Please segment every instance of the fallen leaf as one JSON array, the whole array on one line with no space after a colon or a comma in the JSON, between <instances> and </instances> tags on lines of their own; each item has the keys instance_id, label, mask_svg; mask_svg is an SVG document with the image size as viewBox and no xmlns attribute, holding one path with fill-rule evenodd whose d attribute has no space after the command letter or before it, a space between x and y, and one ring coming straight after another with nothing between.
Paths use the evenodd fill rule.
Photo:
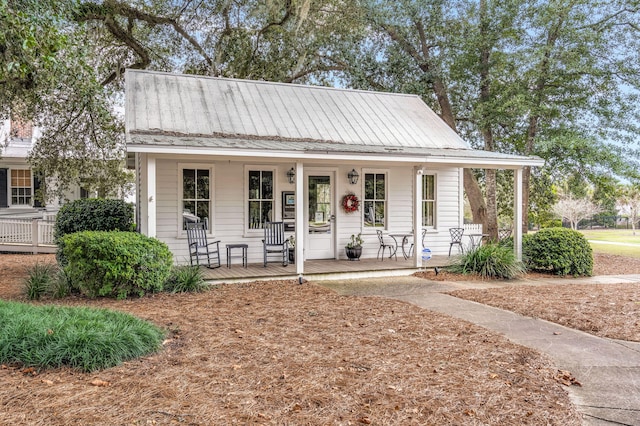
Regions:
<instances>
[{"instance_id":1,"label":"fallen leaf","mask_svg":"<svg viewBox=\"0 0 640 426\"><path fill-rule=\"evenodd\" d=\"M34 376L37 375L37 372L34 367L29 367L22 370L23 375L24 374L30 374Z\"/></svg>"},{"instance_id":2,"label":"fallen leaf","mask_svg":"<svg viewBox=\"0 0 640 426\"><path fill-rule=\"evenodd\" d=\"M365 424L371 424L371 420L367 417L363 417L358 419L359 422Z\"/></svg>"},{"instance_id":3,"label":"fallen leaf","mask_svg":"<svg viewBox=\"0 0 640 426\"><path fill-rule=\"evenodd\" d=\"M110 386L110 382L104 381L99 379L95 379L89 383L92 384L90 385L101 387L105 387Z\"/></svg>"},{"instance_id":4,"label":"fallen leaf","mask_svg":"<svg viewBox=\"0 0 640 426\"><path fill-rule=\"evenodd\" d=\"M41 382L47 385L53 385L54 383L53 381L46 379L42 379Z\"/></svg>"}]
</instances>

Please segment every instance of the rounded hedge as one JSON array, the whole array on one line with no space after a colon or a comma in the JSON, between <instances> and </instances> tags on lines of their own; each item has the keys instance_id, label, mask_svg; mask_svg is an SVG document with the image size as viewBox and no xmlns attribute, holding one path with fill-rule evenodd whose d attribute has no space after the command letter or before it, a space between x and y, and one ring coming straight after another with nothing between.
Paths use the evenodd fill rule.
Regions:
<instances>
[{"instance_id":1,"label":"rounded hedge","mask_svg":"<svg viewBox=\"0 0 640 426\"><path fill-rule=\"evenodd\" d=\"M544 228L533 234L525 235L523 239L523 256L530 270L549 272L560 275L591 276L593 272L593 256L591 247L587 240L580 232L571 229L559 227L555 228Z\"/></svg>"},{"instance_id":2,"label":"rounded hedge","mask_svg":"<svg viewBox=\"0 0 640 426\"><path fill-rule=\"evenodd\" d=\"M133 205L122 200L112 199L91 198L77 200L63 205L57 214L54 232L55 237L57 241L65 235L82 231L134 231L134 210Z\"/></svg>"},{"instance_id":3,"label":"rounded hedge","mask_svg":"<svg viewBox=\"0 0 640 426\"><path fill-rule=\"evenodd\" d=\"M64 269L71 287L92 298L102 296L125 298L131 296L142 296L147 293L161 291L172 270L173 257L167 245L156 239L132 232L84 231L66 235L61 238L61 250L66 262Z\"/></svg>"}]
</instances>

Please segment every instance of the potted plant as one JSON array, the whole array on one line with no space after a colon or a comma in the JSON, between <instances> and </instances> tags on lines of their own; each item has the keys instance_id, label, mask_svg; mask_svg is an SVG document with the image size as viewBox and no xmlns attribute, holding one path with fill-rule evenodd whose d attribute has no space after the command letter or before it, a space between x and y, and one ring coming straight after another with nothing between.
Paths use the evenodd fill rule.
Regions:
<instances>
[{"instance_id":1,"label":"potted plant","mask_svg":"<svg viewBox=\"0 0 640 426\"><path fill-rule=\"evenodd\" d=\"M288 252L289 262L291 263L295 263L295 238L293 235L288 238L289 242L289 247Z\"/></svg>"},{"instance_id":2,"label":"potted plant","mask_svg":"<svg viewBox=\"0 0 640 426\"><path fill-rule=\"evenodd\" d=\"M359 260L362 253L362 245L364 241L361 237L360 232L357 236L353 234L351 235L351 239L349 243L345 246L345 250L347 257L351 260Z\"/></svg>"}]
</instances>

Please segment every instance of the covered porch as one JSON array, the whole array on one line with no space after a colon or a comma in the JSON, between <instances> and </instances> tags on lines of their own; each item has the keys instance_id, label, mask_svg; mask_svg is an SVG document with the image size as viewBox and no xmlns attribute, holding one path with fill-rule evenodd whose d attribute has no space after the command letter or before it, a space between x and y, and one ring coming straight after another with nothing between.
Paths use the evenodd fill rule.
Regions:
<instances>
[{"instance_id":1,"label":"covered porch","mask_svg":"<svg viewBox=\"0 0 640 426\"><path fill-rule=\"evenodd\" d=\"M364 277L409 275L420 270L431 270L449 265L454 258L443 255L435 255L423 264L422 268L416 268L412 257L405 260L401 254L397 260L385 258L383 261L373 258L351 261L343 259L315 260L308 260L304 262L304 275L296 274L296 265L290 264L285 267L277 263L271 263L265 268L262 263L249 263L245 269L241 263L233 263L229 269L224 264L220 267L215 269L203 268L205 281L212 284L245 282L259 280L272 280L297 279L302 276L306 280L322 280L360 278Z\"/></svg>"}]
</instances>

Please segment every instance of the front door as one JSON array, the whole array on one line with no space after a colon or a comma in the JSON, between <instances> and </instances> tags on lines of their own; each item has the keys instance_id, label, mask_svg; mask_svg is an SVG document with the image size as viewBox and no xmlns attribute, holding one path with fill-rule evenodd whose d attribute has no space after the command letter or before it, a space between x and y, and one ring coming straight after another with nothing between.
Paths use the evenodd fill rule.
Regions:
<instances>
[{"instance_id":1,"label":"front door","mask_svg":"<svg viewBox=\"0 0 640 426\"><path fill-rule=\"evenodd\" d=\"M331 259L335 258L334 243L334 227L333 192L332 174L326 173L312 173L307 176L307 228L306 230L307 234L305 252L306 259Z\"/></svg>"}]
</instances>

